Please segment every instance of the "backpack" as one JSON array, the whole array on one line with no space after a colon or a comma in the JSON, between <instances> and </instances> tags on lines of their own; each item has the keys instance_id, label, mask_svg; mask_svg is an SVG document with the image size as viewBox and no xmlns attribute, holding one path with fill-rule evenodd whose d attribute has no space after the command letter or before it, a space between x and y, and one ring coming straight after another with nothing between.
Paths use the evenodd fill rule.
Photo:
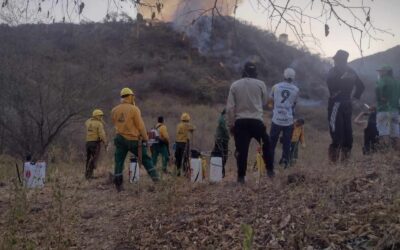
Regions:
<instances>
[{"instance_id":1,"label":"backpack","mask_svg":"<svg viewBox=\"0 0 400 250\"><path fill-rule=\"evenodd\" d=\"M155 128L152 128L148 133L149 141L147 141L151 144L159 143L160 141L160 135L159 128L161 126L159 126Z\"/></svg>"}]
</instances>

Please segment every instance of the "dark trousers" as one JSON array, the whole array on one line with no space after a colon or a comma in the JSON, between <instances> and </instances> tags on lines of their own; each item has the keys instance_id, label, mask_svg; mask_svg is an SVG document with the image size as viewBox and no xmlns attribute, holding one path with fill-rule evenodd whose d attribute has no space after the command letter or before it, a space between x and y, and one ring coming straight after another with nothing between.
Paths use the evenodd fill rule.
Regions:
<instances>
[{"instance_id":1,"label":"dark trousers","mask_svg":"<svg viewBox=\"0 0 400 250\"><path fill-rule=\"evenodd\" d=\"M293 125L287 126L281 126L274 123L272 123L270 132L271 140L272 155L272 159L274 162L275 150L276 146L279 139L280 134L282 131L282 141L283 145L282 150L282 155L281 159L286 166L289 162L290 156L290 148L291 140L293 129Z\"/></svg>"},{"instance_id":2,"label":"dark trousers","mask_svg":"<svg viewBox=\"0 0 400 250\"><path fill-rule=\"evenodd\" d=\"M298 158L298 153L299 141L295 142L291 142L290 149L290 163L294 163Z\"/></svg>"},{"instance_id":3,"label":"dark trousers","mask_svg":"<svg viewBox=\"0 0 400 250\"><path fill-rule=\"evenodd\" d=\"M351 102L329 102L328 107L328 114L330 133L332 141L330 145L329 151L331 160L334 161L338 160L340 153L342 153L342 159L347 159L351 151L352 146L353 142L352 125L352 107Z\"/></svg>"},{"instance_id":4,"label":"dark trousers","mask_svg":"<svg viewBox=\"0 0 400 250\"><path fill-rule=\"evenodd\" d=\"M242 178L245 177L247 168L248 152L250 142L252 138L256 139L262 146L264 162L266 163L266 167L269 172L273 172L274 167L272 157L269 137L266 131L266 128L262 121L255 119L238 119L235 123L234 131L234 135L236 150L236 156L238 171L238 178Z\"/></svg>"},{"instance_id":5,"label":"dark trousers","mask_svg":"<svg viewBox=\"0 0 400 250\"><path fill-rule=\"evenodd\" d=\"M364 129L364 143L363 152L364 154L368 154L376 151L376 147L378 143L378 130L377 132L376 128L372 128L366 127L368 128Z\"/></svg>"},{"instance_id":6,"label":"dark trousers","mask_svg":"<svg viewBox=\"0 0 400 250\"><path fill-rule=\"evenodd\" d=\"M176 142L175 155L175 164L177 168L178 175L180 175L181 169L183 164L183 169L185 173L188 169L189 165L189 150L188 145L190 144L183 142Z\"/></svg>"},{"instance_id":7,"label":"dark trousers","mask_svg":"<svg viewBox=\"0 0 400 250\"><path fill-rule=\"evenodd\" d=\"M85 177L88 179L93 177L93 172L96 167L96 164L99 156L100 150L100 141L90 141L86 142L86 158Z\"/></svg>"},{"instance_id":8,"label":"dark trousers","mask_svg":"<svg viewBox=\"0 0 400 250\"><path fill-rule=\"evenodd\" d=\"M222 176L225 177L225 166L227 161L228 155L228 143L227 143L224 141L218 141L218 139L215 143L212 153L213 156L220 156L222 159Z\"/></svg>"}]
</instances>

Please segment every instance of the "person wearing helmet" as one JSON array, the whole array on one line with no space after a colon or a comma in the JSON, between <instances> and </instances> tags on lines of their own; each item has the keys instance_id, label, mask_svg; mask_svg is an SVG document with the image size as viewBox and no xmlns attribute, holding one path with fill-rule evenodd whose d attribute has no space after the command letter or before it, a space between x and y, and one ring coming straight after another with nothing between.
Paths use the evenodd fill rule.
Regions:
<instances>
[{"instance_id":1,"label":"person wearing helmet","mask_svg":"<svg viewBox=\"0 0 400 250\"><path fill-rule=\"evenodd\" d=\"M152 155L153 165L156 166L157 164L158 156L161 155L162 161L162 170L164 173L168 173L167 168L169 160L169 137L167 127L164 122L164 118L165 117L162 116L158 117L158 122L155 127L154 129L156 129L159 135L156 141L152 146L153 150L152 151Z\"/></svg>"},{"instance_id":2,"label":"person wearing helmet","mask_svg":"<svg viewBox=\"0 0 400 250\"><path fill-rule=\"evenodd\" d=\"M294 110L297 100L299 93L298 87L294 85L295 76L295 72L292 68L288 68L284 70L284 81L274 85L271 92L270 97L273 103L273 110L272 123L270 131L271 140L272 156L274 160L275 149L279 138L280 133L282 132L282 156L280 162L286 169L289 165L290 161L290 151L291 139L293 130L294 118Z\"/></svg>"},{"instance_id":3,"label":"person wearing helmet","mask_svg":"<svg viewBox=\"0 0 400 250\"><path fill-rule=\"evenodd\" d=\"M114 143L116 148L115 155L115 162L114 183L118 192L123 190L122 183L123 185L123 171L125 159L128 152L129 151L139 158L142 157L142 164L154 182L159 180L159 176L153 165L151 157L147 154L147 147L148 135L139 109L135 104L133 91L129 88L123 88L120 93L121 99L121 103L112 109L112 121L116 130L116 135L114 139ZM138 156L139 147L141 147L142 156ZM142 140L142 145L138 145L140 140Z\"/></svg>"},{"instance_id":4,"label":"person wearing helmet","mask_svg":"<svg viewBox=\"0 0 400 250\"><path fill-rule=\"evenodd\" d=\"M377 127L379 134L379 143L385 148L389 147L391 143L394 148L398 147L399 134L400 130L399 125L399 111L400 87L398 82L394 79L393 75L393 71L392 67L388 65L384 65L379 69L377 70L379 74L379 79L376 84L377 115L376 119L377 121Z\"/></svg>"},{"instance_id":5,"label":"person wearing helmet","mask_svg":"<svg viewBox=\"0 0 400 250\"><path fill-rule=\"evenodd\" d=\"M86 129L86 156L85 176L87 180L93 178L93 172L96 167L96 164L99 156L101 143L105 144L104 145L107 151L107 141L106 134L104 128L104 124L103 119L104 113L99 109L95 109L92 114L92 117L88 119L85 123Z\"/></svg>"},{"instance_id":6,"label":"person wearing helmet","mask_svg":"<svg viewBox=\"0 0 400 250\"><path fill-rule=\"evenodd\" d=\"M177 176L181 176L181 172L182 164L184 167L184 172L185 172L189 169L187 169L189 162L189 150L190 142L193 132L195 128L190 122L190 115L186 112L181 115L181 121L177 126L176 134L175 163L177 171Z\"/></svg>"},{"instance_id":7,"label":"person wearing helmet","mask_svg":"<svg viewBox=\"0 0 400 250\"><path fill-rule=\"evenodd\" d=\"M238 183L243 184L245 180L248 158L248 151L251 139L254 138L261 144L265 166L267 170L267 174L270 178L274 176L274 169L270 147L270 140L266 130L263 117L263 108L267 103L267 90L264 82L257 79L257 69L255 64L251 62L247 62L242 73L242 78L232 83L230 88L226 106L227 112L228 124L230 131L234 136L236 151L236 158L238 171L237 178Z\"/></svg>"},{"instance_id":8,"label":"person wearing helmet","mask_svg":"<svg viewBox=\"0 0 400 250\"><path fill-rule=\"evenodd\" d=\"M334 67L328 72L327 83L330 96L328 103L328 116L330 132L332 141L329 147L329 157L331 162L337 162L339 158L343 161L349 159L353 143L352 124L352 102L358 102L365 88L363 83L354 70L349 67L347 61L350 53L339 49L333 58L334 62Z\"/></svg>"}]
</instances>

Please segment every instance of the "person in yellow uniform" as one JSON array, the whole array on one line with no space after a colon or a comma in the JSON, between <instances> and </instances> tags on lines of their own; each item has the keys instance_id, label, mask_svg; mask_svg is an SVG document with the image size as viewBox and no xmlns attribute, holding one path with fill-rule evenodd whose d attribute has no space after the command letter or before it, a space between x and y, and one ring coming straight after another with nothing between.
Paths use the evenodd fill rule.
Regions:
<instances>
[{"instance_id":1,"label":"person in yellow uniform","mask_svg":"<svg viewBox=\"0 0 400 250\"><path fill-rule=\"evenodd\" d=\"M99 109L95 109L92 114L92 117L88 119L85 123L86 129L86 159L85 176L87 180L93 178L93 172L96 167L96 164L99 157L101 144L102 142L107 150L107 141L106 134L104 128L103 119L104 113Z\"/></svg>"},{"instance_id":2,"label":"person in yellow uniform","mask_svg":"<svg viewBox=\"0 0 400 250\"><path fill-rule=\"evenodd\" d=\"M148 155L147 147L148 135L139 109L135 104L133 91L129 88L123 88L120 94L122 103L113 108L112 113L112 121L116 130L116 135L114 139L114 143L116 148L115 153L115 160L114 183L118 192L123 190L122 183L123 185L123 174L124 162L128 151L132 152L135 156L141 157L138 154L140 146L142 151L141 159L144 167L154 182L159 180L159 176L153 165L151 157ZM139 146L139 140L142 140L142 144Z\"/></svg>"},{"instance_id":3,"label":"person in yellow uniform","mask_svg":"<svg viewBox=\"0 0 400 250\"><path fill-rule=\"evenodd\" d=\"M164 119L161 115L159 118L158 116L158 122L155 128L157 130L158 138L156 138L156 141L152 146L153 149L152 154L153 165L156 166L157 164L158 156L161 155L162 161L162 170L164 173L168 173L167 168L169 160L169 137L167 128L165 124L164 123Z\"/></svg>"},{"instance_id":4,"label":"person in yellow uniform","mask_svg":"<svg viewBox=\"0 0 400 250\"><path fill-rule=\"evenodd\" d=\"M190 115L187 113L183 113L181 116L181 121L177 126L176 139L175 158L175 162L177 170L177 175L180 176L181 172L182 164L185 172L188 170L189 164L189 149L191 136L195 128L190 122Z\"/></svg>"}]
</instances>

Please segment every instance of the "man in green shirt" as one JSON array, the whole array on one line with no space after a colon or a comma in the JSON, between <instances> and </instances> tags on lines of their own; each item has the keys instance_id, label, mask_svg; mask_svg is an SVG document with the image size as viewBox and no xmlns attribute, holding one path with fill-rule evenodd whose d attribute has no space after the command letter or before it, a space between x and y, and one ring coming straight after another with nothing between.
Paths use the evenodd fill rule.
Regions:
<instances>
[{"instance_id":1,"label":"man in green shirt","mask_svg":"<svg viewBox=\"0 0 400 250\"><path fill-rule=\"evenodd\" d=\"M226 109L224 108L218 120L218 125L216 130L215 139L215 144L212 153L213 156L221 156L222 160L222 176L225 177L225 166L227 161L228 153L229 137L229 133L226 122Z\"/></svg>"},{"instance_id":2,"label":"man in green shirt","mask_svg":"<svg viewBox=\"0 0 400 250\"><path fill-rule=\"evenodd\" d=\"M399 120L399 110L400 88L400 84L394 79L393 75L393 71L390 65L386 65L378 69L379 77L376 87L377 113L377 128L379 132L380 142L385 146L389 146L391 140L392 140L393 146L397 146L400 135Z\"/></svg>"}]
</instances>

